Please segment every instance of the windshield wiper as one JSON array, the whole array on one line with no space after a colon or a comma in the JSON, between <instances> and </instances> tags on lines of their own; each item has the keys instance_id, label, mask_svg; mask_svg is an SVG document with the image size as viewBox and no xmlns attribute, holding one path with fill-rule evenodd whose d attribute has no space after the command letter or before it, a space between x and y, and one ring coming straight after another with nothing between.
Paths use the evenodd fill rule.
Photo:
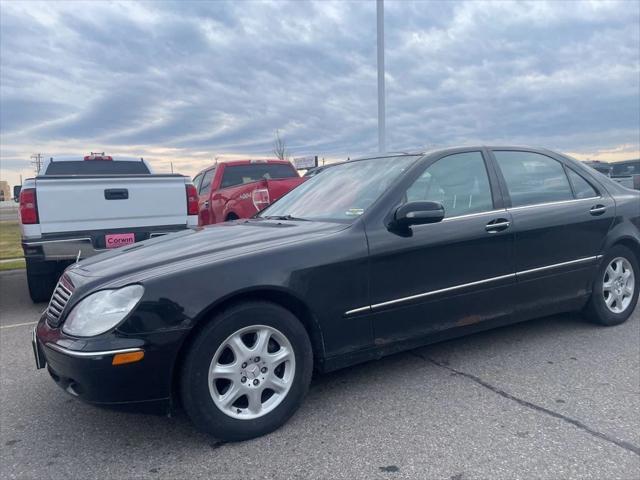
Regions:
<instances>
[{"instance_id":1,"label":"windshield wiper","mask_svg":"<svg viewBox=\"0 0 640 480\"><path fill-rule=\"evenodd\" d=\"M310 221L307 219L303 218L295 217L289 214L285 215L273 216L265 216L261 218L272 220L281 220L300 221Z\"/></svg>"}]
</instances>

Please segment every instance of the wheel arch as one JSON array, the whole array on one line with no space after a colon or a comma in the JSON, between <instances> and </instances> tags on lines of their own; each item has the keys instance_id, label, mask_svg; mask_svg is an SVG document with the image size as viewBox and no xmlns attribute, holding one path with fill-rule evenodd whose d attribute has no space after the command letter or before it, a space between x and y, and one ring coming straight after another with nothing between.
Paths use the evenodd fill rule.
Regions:
<instances>
[{"instance_id":1,"label":"wheel arch","mask_svg":"<svg viewBox=\"0 0 640 480\"><path fill-rule=\"evenodd\" d=\"M636 261L640 263L640 241L633 237L629 236L625 236L615 240L610 246L611 247L618 245L624 246L630 249L634 253L636 257Z\"/></svg>"},{"instance_id":2,"label":"wheel arch","mask_svg":"<svg viewBox=\"0 0 640 480\"><path fill-rule=\"evenodd\" d=\"M284 288L268 286L270 287L258 287L230 294L212 303L199 314L194 320L194 325L181 344L172 369L172 389L171 393L172 401L179 398L178 391L180 373L185 358L190 346L199 333L218 313L235 304L251 301L266 301L271 302L284 308L296 316L307 332L311 343L314 362L316 368L321 364L324 357L324 343L321 331L317 319L307 304L295 294Z\"/></svg>"}]
</instances>

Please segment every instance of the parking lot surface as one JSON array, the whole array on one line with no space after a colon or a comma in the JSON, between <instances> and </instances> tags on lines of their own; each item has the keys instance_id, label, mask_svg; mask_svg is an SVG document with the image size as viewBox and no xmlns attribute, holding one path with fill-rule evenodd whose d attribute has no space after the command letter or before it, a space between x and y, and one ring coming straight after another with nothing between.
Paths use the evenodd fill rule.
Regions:
<instances>
[{"instance_id":1,"label":"parking lot surface","mask_svg":"<svg viewBox=\"0 0 640 480\"><path fill-rule=\"evenodd\" d=\"M314 378L307 401L287 425L269 436L242 443L222 443L195 431L184 414L168 417L107 411L83 404L60 390L44 370L36 371L30 344L31 329L44 305L30 304L23 272L0 273L0 421L0 478L179 478L378 478L382 479L417 478L463 480L478 478L555 478L636 479L640 477L640 309L622 326L611 328L596 327L573 315L545 318L437 344Z\"/></svg>"}]
</instances>

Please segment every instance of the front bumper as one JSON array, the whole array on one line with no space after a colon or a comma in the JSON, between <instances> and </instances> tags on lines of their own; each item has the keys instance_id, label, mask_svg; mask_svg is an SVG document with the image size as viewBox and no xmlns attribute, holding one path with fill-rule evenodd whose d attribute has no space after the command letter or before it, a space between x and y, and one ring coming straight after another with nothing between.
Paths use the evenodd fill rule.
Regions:
<instances>
[{"instance_id":1,"label":"front bumper","mask_svg":"<svg viewBox=\"0 0 640 480\"><path fill-rule=\"evenodd\" d=\"M103 405L156 402L169 402L171 394L173 368L179 347L186 331L173 331L146 336L142 338L121 337L114 333L90 339L77 339L67 336L58 328L50 327L43 316L34 330L34 351L37 363L40 356L40 367L45 365L53 380L66 392L89 403ZM144 351L144 358L138 362L119 365L111 365L115 354L136 351Z\"/></svg>"}]
</instances>

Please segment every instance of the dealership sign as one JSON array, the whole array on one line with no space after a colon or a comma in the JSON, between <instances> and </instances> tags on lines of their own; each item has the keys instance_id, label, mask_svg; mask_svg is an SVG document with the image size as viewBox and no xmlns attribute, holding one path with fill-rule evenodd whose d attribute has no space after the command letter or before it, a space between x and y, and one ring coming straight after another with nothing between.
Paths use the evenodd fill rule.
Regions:
<instances>
[{"instance_id":1,"label":"dealership sign","mask_svg":"<svg viewBox=\"0 0 640 480\"><path fill-rule=\"evenodd\" d=\"M317 167L318 163L317 160L317 156L308 156L304 157L299 157L293 158L293 163L296 169L301 170Z\"/></svg>"}]
</instances>

